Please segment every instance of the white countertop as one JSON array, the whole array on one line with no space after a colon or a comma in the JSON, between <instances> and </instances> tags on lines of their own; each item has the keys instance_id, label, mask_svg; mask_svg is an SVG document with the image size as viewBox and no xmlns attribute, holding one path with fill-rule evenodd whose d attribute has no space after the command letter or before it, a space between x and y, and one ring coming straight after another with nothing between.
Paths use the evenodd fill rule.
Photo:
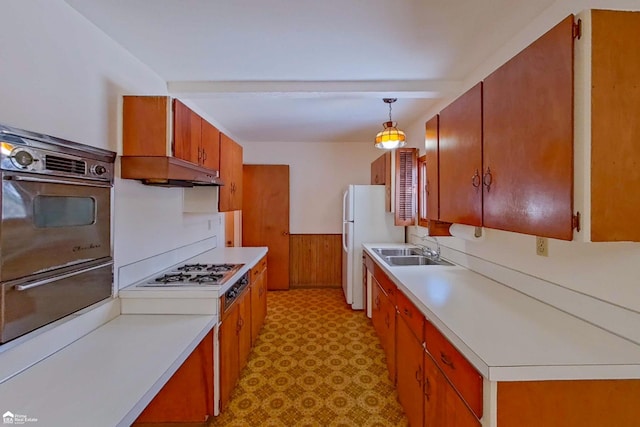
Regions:
<instances>
[{"instance_id":1,"label":"white countertop","mask_svg":"<svg viewBox=\"0 0 640 427\"><path fill-rule=\"evenodd\" d=\"M31 425L46 426L128 426L132 423L208 332L216 325L218 320L216 316L178 315L121 315L0 385L0 411L22 415L38 420Z\"/></svg>"},{"instance_id":2,"label":"white countertop","mask_svg":"<svg viewBox=\"0 0 640 427\"><path fill-rule=\"evenodd\" d=\"M467 358L490 381L566 379L601 379L640 378L640 346L481 275L459 266L389 266L370 248L412 246L393 244L364 244L365 250L424 314Z\"/></svg>"}]
</instances>

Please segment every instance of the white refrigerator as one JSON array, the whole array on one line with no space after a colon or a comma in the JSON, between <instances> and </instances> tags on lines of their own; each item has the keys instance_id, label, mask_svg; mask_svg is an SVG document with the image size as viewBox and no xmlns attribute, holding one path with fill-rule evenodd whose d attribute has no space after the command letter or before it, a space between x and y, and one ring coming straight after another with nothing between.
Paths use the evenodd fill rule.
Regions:
<instances>
[{"instance_id":1,"label":"white refrigerator","mask_svg":"<svg viewBox=\"0 0 640 427\"><path fill-rule=\"evenodd\" d=\"M404 242L404 227L394 225L394 214L385 211L385 186L379 185L349 185L343 196L343 217L342 240L343 249L342 276L342 285L346 301L355 310L364 309L364 291L362 271L362 243L399 243Z\"/></svg>"}]
</instances>

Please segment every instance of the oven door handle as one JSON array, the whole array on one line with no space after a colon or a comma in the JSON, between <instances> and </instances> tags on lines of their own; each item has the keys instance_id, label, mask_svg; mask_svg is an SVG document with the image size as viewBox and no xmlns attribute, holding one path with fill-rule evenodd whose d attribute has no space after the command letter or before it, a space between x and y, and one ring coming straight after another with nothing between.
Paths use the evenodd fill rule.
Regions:
<instances>
[{"instance_id":1,"label":"oven door handle","mask_svg":"<svg viewBox=\"0 0 640 427\"><path fill-rule=\"evenodd\" d=\"M12 175L8 175L4 176L5 181L6 180L40 183L60 184L69 185L85 186L94 187L109 188L113 186L111 184L91 183L71 181L66 180L62 179L54 179L35 177L27 177Z\"/></svg>"},{"instance_id":2,"label":"oven door handle","mask_svg":"<svg viewBox=\"0 0 640 427\"><path fill-rule=\"evenodd\" d=\"M23 291L51 283L57 281L71 277L94 270L100 268L108 266L113 265L113 261L109 261L98 265L75 271L60 275L22 285L15 285L14 288L17 291Z\"/></svg>"}]
</instances>

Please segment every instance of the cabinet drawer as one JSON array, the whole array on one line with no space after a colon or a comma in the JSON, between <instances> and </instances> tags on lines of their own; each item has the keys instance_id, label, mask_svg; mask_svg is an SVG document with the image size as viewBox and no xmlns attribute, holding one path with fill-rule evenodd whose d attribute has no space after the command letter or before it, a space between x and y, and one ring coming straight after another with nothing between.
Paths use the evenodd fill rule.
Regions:
<instances>
[{"instance_id":1,"label":"cabinet drawer","mask_svg":"<svg viewBox=\"0 0 640 427\"><path fill-rule=\"evenodd\" d=\"M395 306L396 303L397 287L380 267L376 264L374 264L374 276L384 291L390 299Z\"/></svg>"},{"instance_id":2,"label":"cabinet drawer","mask_svg":"<svg viewBox=\"0 0 640 427\"><path fill-rule=\"evenodd\" d=\"M483 393L482 388L483 382L482 377L479 373L466 359L431 323L427 321L425 327L425 339L427 351L431 354L436 363L469 406L478 418L481 418L483 413Z\"/></svg>"},{"instance_id":3,"label":"cabinet drawer","mask_svg":"<svg viewBox=\"0 0 640 427\"><path fill-rule=\"evenodd\" d=\"M401 292L397 292L396 303L400 316L404 319L411 330L419 342L423 342L424 331L424 316L420 310Z\"/></svg>"},{"instance_id":4,"label":"cabinet drawer","mask_svg":"<svg viewBox=\"0 0 640 427\"><path fill-rule=\"evenodd\" d=\"M267 259L266 254L251 270L251 280L252 282L257 279L258 276L266 269L267 265Z\"/></svg>"}]
</instances>

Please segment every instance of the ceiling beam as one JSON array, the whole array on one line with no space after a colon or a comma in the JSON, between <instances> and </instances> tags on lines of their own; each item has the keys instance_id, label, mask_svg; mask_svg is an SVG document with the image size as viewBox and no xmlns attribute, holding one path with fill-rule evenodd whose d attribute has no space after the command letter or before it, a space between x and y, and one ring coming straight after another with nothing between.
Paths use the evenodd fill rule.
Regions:
<instances>
[{"instance_id":1,"label":"ceiling beam","mask_svg":"<svg viewBox=\"0 0 640 427\"><path fill-rule=\"evenodd\" d=\"M440 98L447 94L455 94L461 87L461 81L443 80L381 80L377 81L171 81L166 84L170 95L196 98L225 97L230 95L237 96L263 96L301 98L342 97L357 98L374 98L389 97L412 98Z\"/></svg>"}]
</instances>

